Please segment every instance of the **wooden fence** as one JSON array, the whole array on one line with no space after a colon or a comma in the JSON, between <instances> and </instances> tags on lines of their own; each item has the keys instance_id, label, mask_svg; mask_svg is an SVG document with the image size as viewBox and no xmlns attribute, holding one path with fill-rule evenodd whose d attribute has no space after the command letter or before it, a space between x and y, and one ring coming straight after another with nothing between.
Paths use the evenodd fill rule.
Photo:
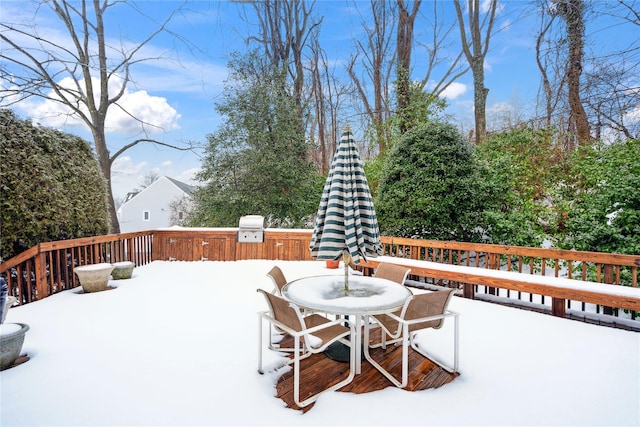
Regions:
<instances>
[{"instance_id":1,"label":"wooden fence","mask_svg":"<svg viewBox=\"0 0 640 427\"><path fill-rule=\"evenodd\" d=\"M72 270L76 266L104 262L132 261L137 267L156 260L203 261L228 261L252 259L287 260L312 260L309 253L311 230L266 229L264 233L264 241L260 243L240 243L236 241L237 228L217 228L213 229L170 229L111 235L44 243L0 264L0 273L7 279L11 295L16 296L21 304L41 299L58 292L80 286ZM389 237L383 237L384 255L442 263L512 271L524 274L563 277L612 285L638 287L638 268L640 264L640 255L627 255L444 241L421 240ZM487 295L515 300L527 304L548 304L544 295L528 292L501 290L494 287L485 287L475 291ZM622 316L637 321L636 313L622 313L614 307L595 307L596 312L614 316ZM457 287L458 283L450 280L446 282L426 277L413 277L414 280ZM594 309L583 302L574 300L568 302L570 310L587 311Z\"/></svg>"},{"instance_id":2,"label":"wooden fence","mask_svg":"<svg viewBox=\"0 0 640 427\"><path fill-rule=\"evenodd\" d=\"M444 241L422 240L403 238L383 237L384 255L409 259L516 272L523 274L558 277L601 283L605 285L628 286L638 288L638 267L640 267L640 255L628 255L566 250ZM496 302L526 306L549 312L553 311L551 298L547 295L534 292L535 286L524 286L529 289L515 291L494 286L476 286L471 295ZM594 321L590 313L611 315L617 318L627 318L635 321L640 313L606 306L595 306L584 302L577 293L577 298L566 302L570 316L589 321ZM414 277L414 279L427 283L452 287L460 287L460 282L429 277Z\"/></svg>"}]
</instances>

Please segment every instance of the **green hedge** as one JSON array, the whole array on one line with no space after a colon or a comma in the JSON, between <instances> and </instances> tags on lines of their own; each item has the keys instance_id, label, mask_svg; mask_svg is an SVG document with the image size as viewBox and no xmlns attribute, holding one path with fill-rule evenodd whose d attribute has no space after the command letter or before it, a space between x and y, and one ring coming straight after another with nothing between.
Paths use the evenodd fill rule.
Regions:
<instances>
[{"instance_id":1,"label":"green hedge","mask_svg":"<svg viewBox=\"0 0 640 427\"><path fill-rule=\"evenodd\" d=\"M30 121L19 120L11 110L1 109L0 114L0 221L2 226L0 241L0 259L5 260L41 242L108 234L107 186L91 147L84 139L48 128L31 125Z\"/></svg>"}]
</instances>

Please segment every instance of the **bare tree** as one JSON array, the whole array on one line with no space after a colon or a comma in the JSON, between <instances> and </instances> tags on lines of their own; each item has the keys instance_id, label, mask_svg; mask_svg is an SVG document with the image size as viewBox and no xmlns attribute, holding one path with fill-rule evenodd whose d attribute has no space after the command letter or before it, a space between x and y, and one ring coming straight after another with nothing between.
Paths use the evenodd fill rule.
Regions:
<instances>
[{"instance_id":1,"label":"bare tree","mask_svg":"<svg viewBox=\"0 0 640 427\"><path fill-rule=\"evenodd\" d=\"M105 30L108 9L120 3L106 0L79 1L53 0L42 2L41 7L50 7L67 31L68 40L63 43L59 43L40 34L37 26L3 21L0 25L0 38L5 46L0 54L0 58L13 66L11 73L13 84L12 88L3 88L0 94L0 101L12 104L30 97L36 97L62 104L85 123L92 133L100 167L108 185L110 229L113 234L120 231L111 184L111 167L116 158L126 150L142 142L151 142L175 148L179 148L147 137L137 139L111 155L107 147L105 125L110 108L117 108L134 118L119 102L125 93L128 84L132 81L131 68L134 64L158 58L139 58L142 49L161 33L166 31L166 26L177 10L173 13L142 41L133 47L122 43L120 47L107 45ZM109 93L110 82L120 81L120 89L114 94ZM143 125L150 125L137 118ZM136 7L132 7L138 13L142 13ZM10 74L4 68L3 73Z\"/></svg>"},{"instance_id":2,"label":"bare tree","mask_svg":"<svg viewBox=\"0 0 640 427\"><path fill-rule=\"evenodd\" d=\"M397 0L399 16L397 27L397 42L396 46L397 64L397 78L396 87L397 109L396 113L400 116L400 132L404 133L407 129L408 118L406 117L408 113L407 108L410 102L410 86L411 56L413 49L413 41L414 23L420 7L421 0L414 1L410 12L404 0Z\"/></svg>"},{"instance_id":3,"label":"bare tree","mask_svg":"<svg viewBox=\"0 0 640 427\"><path fill-rule=\"evenodd\" d=\"M547 41L547 36L554 22L555 15L546 13L548 9L545 3L546 0L542 0L540 18L540 24L541 26L536 38L536 45L535 49L536 55L536 63L541 75L542 83L542 91L544 103L544 127L551 127L553 114L558 101L557 91L553 89L552 78L549 74L549 66L548 55L546 54L549 50L545 48Z\"/></svg>"},{"instance_id":4,"label":"bare tree","mask_svg":"<svg viewBox=\"0 0 640 427\"><path fill-rule=\"evenodd\" d=\"M486 6L487 10L481 18L480 0L467 0L468 23L464 19L460 0L454 0L463 51L471 68L474 84L474 107L475 129L475 140L478 145L484 141L486 134L486 102L489 90L484 83L484 61L490 45L490 40L493 30L497 5L497 0L490 0ZM467 25L468 25L469 35L467 35ZM483 41L483 31L485 30Z\"/></svg>"},{"instance_id":5,"label":"bare tree","mask_svg":"<svg viewBox=\"0 0 640 427\"><path fill-rule=\"evenodd\" d=\"M602 13L618 18L620 18L636 26L640 25L640 8L637 0L618 0L614 5L608 4L605 5L605 10L602 11Z\"/></svg>"},{"instance_id":6,"label":"bare tree","mask_svg":"<svg viewBox=\"0 0 640 427\"><path fill-rule=\"evenodd\" d=\"M420 59L426 62L426 70L424 76L420 82L421 88L425 88L433 78L434 84L429 90L431 95L435 97L440 97L449 86L460 77L468 72L469 68L468 64L464 65L461 60L464 53L461 48L458 50L452 49L447 40L456 26L455 22L445 26L444 22L440 17L439 10L443 5L433 1L430 13L430 32L424 41L418 41L417 45L421 46L424 50L426 58L423 59L423 54L419 55ZM436 80L433 72L444 63L449 64L444 71L439 74L439 76Z\"/></svg>"},{"instance_id":7,"label":"bare tree","mask_svg":"<svg viewBox=\"0 0 640 427\"><path fill-rule=\"evenodd\" d=\"M151 171L147 173L146 173L138 183L139 186L144 189L148 187L160 178L160 175L155 171Z\"/></svg>"},{"instance_id":8,"label":"bare tree","mask_svg":"<svg viewBox=\"0 0 640 427\"><path fill-rule=\"evenodd\" d=\"M352 95L349 85L342 82L336 77L330 65L325 51L321 47L316 37L311 47L312 55L309 61L309 72L312 83L311 90L314 98L315 122L310 135L317 135L317 149L315 159L323 174L327 173L331 159L331 155L335 150L340 132L340 125L339 114L346 98Z\"/></svg>"},{"instance_id":9,"label":"bare tree","mask_svg":"<svg viewBox=\"0 0 640 427\"><path fill-rule=\"evenodd\" d=\"M634 39L630 45L613 44L610 51L586 59L587 64L582 92L586 110L596 139L617 137L636 138L640 137L640 122L637 118L637 110L640 103L640 81L638 77L640 70L640 45ZM640 25L640 11L637 0L619 0L615 3L608 3L604 4L596 3L592 6L593 22L603 16L608 17L613 20L615 27L619 31L636 31Z\"/></svg>"},{"instance_id":10,"label":"bare tree","mask_svg":"<svg viewBox=\"0 0 640 427\"><path fill-rule=\"evenodd\" d=\"M422 114L431 114L444 106L441 97L444 91L457 79L463 75L470 69L462 60L462 48L457 52L449 46L451 32L457 27L455 22L445 25L440 16L439 12L443 5L437 2L430 2L432 7L429 11L424 24L420 26L422 32L416 36L408 33L413 31L414 25L418 10L415 3L411 14L406 10L399 13L397 53L398 59L397 82L396 86L398 93L397 113L400 117L399 132L405 132L411 123L418 123L425 118ZM419 80L413 76L413 71L408 69L411 65L412 50L418 46L424 49L418 52L415 62L425 69L424 74ZM409 102L420 102L421 98L423 106L413 105L409 111ZM405 8L404 4L399 2L398 7L401 11ZM426 10L421 12L426 15ZM415 43L410 42L415 39Z\"/></svg>"},{"instance_id":11,"label":"bare tree","mask_svg":"<svg viewBox=\"0 0 640 427\"><path fill-rule=\"evenodd\" d=\"M570 115L569 122L576 135L579 144L583 144L588 143L591 139L589 122L583 104L581 97L581 84L580 80L582 73L582 67L584 52L584 34L585 30L584 15L584 4L583 0L554 0L556 8L556 12L560 18L564 20L566 27L566 34L568 41L568 57L567 72L568 98L570 110Z\"/></svg>"},{"instance_id":12,"label":"bare tree","mask_svg":"<svg viewBox=\"0 0 640 427\"><path fill-rule=\"evenodd\" d=\"M315 160L320 166L322 173L325 174L328 163L329 150L328 149L328 139L326 138L327 124L326 109L327 103L326 101L323 74L323 67L326 67L326 55L317 41L311 46L312 54L310 68L310 72L312 84L311 87L314 99L315 117L314 125L311 130L311 135L315 134L313 128L317 126L317 140L320 157Z\"/></svg>"},{"instance_id":13,"label":"bare tree","mask_svg":"<svg viewBox=\"0 0 640 427\"><path fill-rule=\"evenodd\" d=\"M355 86L359 99L362 103L366 114L370 121L373 129L375 141L381 154L386 151L390 137L385 131L384 121L391 116L389 89L391 75L396 56L392 40L395 24L393 17L393 12L388 3L383 1L371 0L372 24L363 17L362 26L366 34L366 42L356 40L357 53L352 55L347 66L347 70ZM371 91L373 99L370 99L368 84L372 84ZM358 73L361 68L365 74Z\"/></svg>"},{"instance_id":14,"label":"bare tree","mask_svg":"<svg viewBox=\"0 0 640 427\"><path fill-rule=\"evenodd\" d=\"M322 22L322 18L318 19L313 18L313 12L316 0L308 2L293 0L252 0L250 2L254 9L258 22L258 34L247 37L247 43L256 42L260 45L265 55L274 67L286 68L291 79L293 87L292 95L296 103L300 108L300 114L303 114L305 80L304 63L304 51L311 44L310 37L317 37L317 30ZM249 20L245 14L245 20Z\"/></svg>"}]
</instances>

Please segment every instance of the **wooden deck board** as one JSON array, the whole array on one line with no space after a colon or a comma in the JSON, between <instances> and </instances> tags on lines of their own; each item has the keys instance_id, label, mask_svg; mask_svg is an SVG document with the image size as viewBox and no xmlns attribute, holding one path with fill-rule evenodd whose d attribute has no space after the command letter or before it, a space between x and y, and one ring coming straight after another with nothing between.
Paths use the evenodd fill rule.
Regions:
<instances>
[{"instance_id":1,"label":"wooden deck board","mask_svg":"<svg viewBox=\"0 0 640 427\"><path fill-rule=\"evenodd\" d=\"M329 387L347 377L349 364L332 360L322 354L315 354L301 361L301 371L300 393L301 399L305 399L318 389ZM440 387L454 380L460 373L451 374L420 354L409 348L409 381L405 389L411 392ZM354 381L338 390L339 392L366 393L378 391L388 387L393 387L392 383L387 379L365 359L362 360L361 374L355 376ZM385 350L379 348L370 350L371 356L379 363L398 377L401 375L401 365L402 347L391 345ZM294 403L293 394L293 373L291 369L281 376L276 386L277 392L276 397L284 401L289 408L306 412L312 408L314 404L301 409ZM373 331L371 337L374 341L379 339L379 331ZM292 345L286 337L281 343L283 346Z\"/></svg>"}]
</instances>

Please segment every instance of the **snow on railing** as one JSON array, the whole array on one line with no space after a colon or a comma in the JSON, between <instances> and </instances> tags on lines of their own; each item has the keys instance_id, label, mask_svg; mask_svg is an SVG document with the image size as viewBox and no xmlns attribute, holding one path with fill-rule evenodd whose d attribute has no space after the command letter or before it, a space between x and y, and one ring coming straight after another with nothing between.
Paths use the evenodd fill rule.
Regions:
<instances>
[{"instance_id":1,"label":"snow on railing","mask_svg":"<svg viewBox=\"0 0 640 427\"><path fill-rule=\"evenodd\" d=\"M80 285L72 271L75 266L104 262L132 261L137 266L156 260L202 261L231 261L245 259L312 260L308 250L312 231L296 229L264 229L264 242L250 244L237 242L238 228L194 228L173 227L164 229L43 243L1 264L0 272L7 280L11 295L16 296L22 305ZM640 264L640 255L629 255L446 241L423 240L383 236L384 255L447 264L517 272L522 274L565 278L638 288L638 268ZM514 301L522 305L545 307L553 303L548 295L525 291L478 285L474 289L474 296L501 301ZM595 305L572 299L567 302L567 313L597 313L638 322L637 312ZM461 287L453 280L444 281L432 278L413 277L419 281Z\"/></svg>"}]
</instances>

